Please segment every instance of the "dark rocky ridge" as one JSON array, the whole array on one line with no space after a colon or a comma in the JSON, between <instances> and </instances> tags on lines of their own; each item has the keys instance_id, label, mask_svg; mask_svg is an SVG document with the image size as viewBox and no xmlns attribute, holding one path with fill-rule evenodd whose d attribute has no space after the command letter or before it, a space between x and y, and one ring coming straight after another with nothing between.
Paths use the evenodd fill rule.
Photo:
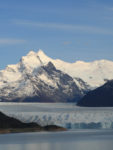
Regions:
<instances>
[{"instance_id":1,"label":"dark rocky ridge","mask_svg":"<svg viewBox=\"0 0 113 150\"><path fill-rule=\"evenodd\" d=\"M29 132L44 131L63 131L67 130L65 128L54 125L50 125L43 127L39 125L36 123L24 123L20 121L17 119L10 117L6 115L1 112L0 113L0 133L12 133L13 131L13 133L17 132L15 133L20 132Z\"/></svg>"},{"instance_id":2,"label":"dark rocky ridge","mask_svg":"<svg viewBox=\"0 0 113 150\"><path fill-rule=\"evenodd\" d=\"M113 80L111 80L109 81L102 86L94 90L89 92L79 101L77 105L80 106L95 107L113 107Z\"/></svg>"}]
</instances>

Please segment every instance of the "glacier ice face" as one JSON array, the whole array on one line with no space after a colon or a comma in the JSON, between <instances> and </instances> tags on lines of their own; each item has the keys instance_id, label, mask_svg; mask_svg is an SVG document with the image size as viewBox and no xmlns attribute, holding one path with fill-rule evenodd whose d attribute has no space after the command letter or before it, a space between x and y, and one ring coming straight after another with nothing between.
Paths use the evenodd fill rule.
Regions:
<instances>
[{"instance_id":1,"label":"glacier ice face","mask_svg":"<svg viewBox=\"0 0 113 150\"><path fill-rule=\"evenodd\" d=\"M113 107L105 108L89 108L79 107L72 103L68 104L60 103L53 103L55 104L49 103L50 104L46 103L0 103L0 110L5 113L9 115L17 118L25 122L36 122L42 125L54 124L59 125L65 127L69 129L113 129Z\"/></svg>"}]
</instances>

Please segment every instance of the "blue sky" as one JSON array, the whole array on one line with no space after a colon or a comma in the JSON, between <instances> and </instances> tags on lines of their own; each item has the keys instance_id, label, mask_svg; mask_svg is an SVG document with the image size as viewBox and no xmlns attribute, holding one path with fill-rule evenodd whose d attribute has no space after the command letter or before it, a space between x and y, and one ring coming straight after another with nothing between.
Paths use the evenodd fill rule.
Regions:
<instances>
[{"instance_id":1,"label":"blue sky","mask_svg":"<svg viewBox=\"0 0 113 150\"><path fill-rule=\"evenodd\" d=\"M17 63L22 56L27 54L31 49L36 51L40 48L49 56L53 58L58 58L69 62L73 62L77 60L92 61L96 59L106 59L113 60L113 0L52 0L5 0L0 2L0 69L2 69L8 64L13 64Z\"/></svg>"}]
</instances>

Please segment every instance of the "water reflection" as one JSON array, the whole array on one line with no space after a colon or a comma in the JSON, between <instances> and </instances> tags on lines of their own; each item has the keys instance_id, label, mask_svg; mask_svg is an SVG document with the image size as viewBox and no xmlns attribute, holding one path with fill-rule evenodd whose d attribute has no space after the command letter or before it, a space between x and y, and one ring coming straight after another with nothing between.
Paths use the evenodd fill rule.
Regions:
<instances>
[{"instance_id":1,"label":"water reflection","mask_svg":"<svg viewBox=\"0 0 113 150\"><path fill-rule=\"evenodd\" d=\"M30 143L26 144L12 144L0 145L0 150L113 150L113 146L112 141L107 141L103 140L105 141L83 141L69 142L65 141L67 142L53 143L42 143L28 144Z\"/></svg>"},{"instance_id":2,"label":"water reflection","mask_svg":"<svg viewBox=\"0 0 113 150\"><path fill-rule=\"evenodd\" d=\"M73 131L58 133L46 133L48 132L42 133L35 133L17 134L10 134L0 135L0 150L113 150L113 131L91 131L85 130L87 131L81 131L71 132Z\"/></svg>"}]
</instances>

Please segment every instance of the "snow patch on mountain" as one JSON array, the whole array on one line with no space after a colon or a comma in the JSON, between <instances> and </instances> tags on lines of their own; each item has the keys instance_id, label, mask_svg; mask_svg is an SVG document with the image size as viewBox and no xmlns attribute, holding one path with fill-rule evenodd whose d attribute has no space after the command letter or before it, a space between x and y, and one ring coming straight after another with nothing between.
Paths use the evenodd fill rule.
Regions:
<instances>
[{"instance_id":1,"label":"snow patch on mountain","mask_svg":"<svg viewBox=\"0 0 113 150\"><path fill-rule=\"evenodd\" d=\"M50 86L57 88L58 88L56 81L55 79L54 81L48 78L45 74L42 74L38 76L40 79L41 80Z\"/></svg>"}]
</instances>

